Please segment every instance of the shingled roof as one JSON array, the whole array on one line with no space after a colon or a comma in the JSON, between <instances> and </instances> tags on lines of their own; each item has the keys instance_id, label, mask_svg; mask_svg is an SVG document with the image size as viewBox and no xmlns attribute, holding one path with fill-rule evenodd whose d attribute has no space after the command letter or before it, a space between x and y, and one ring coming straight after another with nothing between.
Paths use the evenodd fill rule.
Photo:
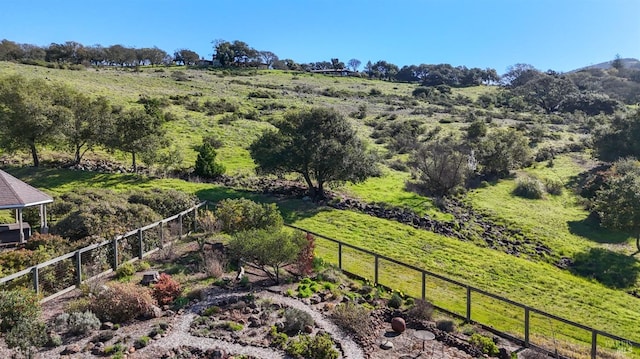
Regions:
<instances>
[{"instance_id":1,"label":"shingled roof","mask_svg":"<svg viewBox=\"0 0 640 359\"><path fill-rule=\"evenodd\" d=\"M28 207L53 202L53 198L37 189L23 182L9 174L1 170L0 171L0 209L12 209Z\"/></svg>"}]
</instances>

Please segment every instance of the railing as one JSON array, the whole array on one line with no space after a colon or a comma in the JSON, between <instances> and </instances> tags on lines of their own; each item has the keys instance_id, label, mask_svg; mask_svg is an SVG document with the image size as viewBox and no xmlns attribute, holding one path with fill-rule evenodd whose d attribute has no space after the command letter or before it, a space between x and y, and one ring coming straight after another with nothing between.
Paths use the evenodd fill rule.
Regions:
<instances>
[{"instance_id":1,"label":"railing","mask_svg":"<svg viewBox=\"0 0 640 359\"><path fill-rule=\"evenodd\" d=\"M288 225L288 227L300 230L337 245L335 252L324 248L326 260L335 264L343 271L362 278L373 278L373 283L401 290L414 297L430 301L437 309L469 322L479 324L504 336L521 343L526 347L532 346L558 355L558 348L550 345L544 339L565 334L570 340L589 343L591 347L587 351L591 359L598 358L600 340L609 339L640 350L640 343L574 322L532 307L397 260L299 227ZM167 244L184 236L184 220L191 212L190 224L195 228L199 208L206 206L208 202L203 202L175 215L108 240L60 256L0 279L0 286L28 285L30 275L33 288L37 293L45 291L48 295L41 302L46 302L74 289L84 282L109 274L125 262L133 262L161 249ZM497 305L490 307L487 300L473 302L475 296L482 296L496 301ZM495 317L502 317L506 324L502 327L496 323ZM409 285L405 288L400 288L400 277ZM370 257L373 263L361 260L364 255ZM549 323L550 329L542 328L544 323ZM52 277L45 281L42 276ZM522 331L513 330L519 327ZM580 349L572 348L580 353ZM150 231L157 228L157 232Z\"/></svg>"},{"instance_id":2,"label":"railing","mask_svg":"<svg viewBox=\"0 0 640 359\"><path fill-rule=\"evenodd\" d=\"M29 275L34 291L46 295L40 302L45 302L62 295L80 286L83 282L92 280L110 273L126 262L134 262L157 251L177 239L183 238L185 234L185 217L188 223L195 229L198 209L207 205L206 201L190 208L175 215L118 236L113 239L94 244L60 256L28 268L0 279L0 289L4 286L20 286L29 285ZM192 213L192 218L187 217Z\"/></svg>"},{"instance_id":3,"label":"railing","mask_svg":"<svg viewBox=\"0 0 640 359\"><path fill-rule=\"evenodd\" d=\"M562 344L552 339L553 345L549 345L549 339L563 334L572 342L589 343L590 349L580 345L572 345L568 348L564 348L565 353L585 354L592 359L597 358L600 352L599 343L603 339L609 339L635 349L640 349L640 343L575 322L509 299L397 260L296 226L288 225L288 227L302 231L337 245L335 249L323 248L328 260L345 272L366 279L372 279L374 284L403 291L414 297L431 301L435 308L471 323L475 323L506 337L521 343L524 347L535 347L555 355L559 355L557 347ZM501 326L497 324L495 318L500 318L506 323ZM409 285L405 288L399 288L402 280ZM490 299L473 301L476 296ZM363 256L372 259L372 261L363 260ZM490 301L497 302L491 307ZM520 331L513 329L519 327Z\"/></svg>"}]
</instances>

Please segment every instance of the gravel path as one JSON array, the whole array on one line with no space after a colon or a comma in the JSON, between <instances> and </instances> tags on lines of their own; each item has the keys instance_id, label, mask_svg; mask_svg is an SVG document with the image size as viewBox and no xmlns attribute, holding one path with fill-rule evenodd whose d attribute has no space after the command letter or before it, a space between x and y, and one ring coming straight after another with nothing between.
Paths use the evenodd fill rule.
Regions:
<instances>
[{"instance_id":1,"label":"gravel path","mask_svg":"<svg viewBox=\"0 0 640 359\"><path fill-rule=\"evenodd\" d=\"M196 318L196 314L211 304L227 297L243 295L243 293L235 292L231 293L221 293L209 296L205 301L199 303L191 308L189 313L180 317L173 327L170 334L159 341L155 341L147 347L137 352L133 357L144 358L151 354L158 355L178 346L187 346L196 347L204 350L213 348L223 350L229 354L243 354L265 359L273 359L288 358L283 351L267 348L241 345L223 340L193 336L189 333L191 322ZM321 314L298 300L267 291L252 293L258 298L268 299L272 302L302 310L310 314L318 327L330 334L339 345L342 351L340 358L347 359L361 359L365 357L362 350L353 340L334 324L328 320Z\"/></svg>"}]
</instances>

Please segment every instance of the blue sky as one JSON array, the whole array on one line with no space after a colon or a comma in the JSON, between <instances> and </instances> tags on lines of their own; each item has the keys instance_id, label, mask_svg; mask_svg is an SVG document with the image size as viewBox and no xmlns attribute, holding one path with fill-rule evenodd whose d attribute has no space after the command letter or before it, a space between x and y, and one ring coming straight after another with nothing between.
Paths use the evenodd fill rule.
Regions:
<instances>
[{"instance_id":1,"label":"blue sky","mask_svg":"<svg viewBox=\"0 0 640 359\"><path fill-rule=\"evenodd\" d=\"M108 1L46 0L3 0L0 4L0 38L43 46L55 42L76 41L86 45L100 44L106 46L117 44L134 47L158 47L170 53L180 48L191 49L207 59L213 54L212 41L217 39L246 41L253 48L272 51L282 58L290 58L298 62L328 61L334 56L345 62L352 58L367 61L385 60L399 65L444 63L473 67L491 67L503 74L508 66L517 63L528 63L542 70L565 71L613 59L616 54L626 57L640 58L640 0L359 0L353 1L267 0L112 0Z\"/></svg>"}]
</instances>

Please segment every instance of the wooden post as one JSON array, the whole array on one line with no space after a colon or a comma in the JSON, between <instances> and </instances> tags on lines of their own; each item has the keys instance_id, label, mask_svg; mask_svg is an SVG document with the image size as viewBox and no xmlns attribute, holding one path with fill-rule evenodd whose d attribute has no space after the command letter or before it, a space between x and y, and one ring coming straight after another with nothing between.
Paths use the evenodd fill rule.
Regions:
<instances>
[{"instance_id":1,"label":"wooden post","mask_svg":"<svg viewBox=\"0 0 640 359\"><path fill-rule=\"evenodd\" d=\"M113 251L114 257L113 268L114 272L118 267L118 239L116 236L113 241Z\"/></svg>"},{"instance_id":2,"label":"wooden post","mask_svg":"<svg viewBox=\"0 0 640 359\"><path fill-rule=\"evenodd\" d=\"M426 300L426 272L423 271L422 274L422 293L421 291L422 300Z\"/></svg>"},{"instance_id":3,"label":"wooden post","mask_svg":"<svg viewBox=\"0 0 640 359\"><path fill-rule=\"evenodd\" d=\"M144 246L143 233L142 229L138 229L138 233L139 251L139 258L142 259L143 259L144 253Z\"/></svg>"},{"instance_id":4,"label":"wooden post","mask_svg":"<svg viewBox=\"0 0 640 359\"><path fill-rule=\"evenodd\" d=\"M592 340L591 355L591 359L596 359L597 355L597 332L598 331L594 330L592 332Z\"/></svg>"},{"instance_id":5,"label":"wooden post","mask_svg":"<svg viewBox=\"0 0 640 359\"><path fill-rule=\"evenodd\" d=\"M193 231L196 232L197 232L198 228L197 230L198 211L199 210L198 208L194 208L193 213L194 213L193 218L194 222L193 223Z\"/></svg>"},{"instance_id":6,"label":"wooden post","mask_svg":"<svg viewBox=\"0 0 640 359\"><path fill-rule=\"evenodd\" d=\"M164 223L162 220L159 225L159 229L160 233L159 234L160 241L159 246L161 250L164 246Z\"/></svg>"},{"instance_id":7,"label":"wooden post","mask_svg":"<svg viewBox=\"0 0 640 359\"><path fill-rule=\"evenodd\" d=\"M32 270L33 282L34 290L36 294L39 294L39 270L37 265L35 266L34 266Z\"/></svg>"},{"instance_id":8,"label":"wooden post","mask_svg":"<svg viewBox=\"0 0 640 359\"><path fill-rule=\"evenodd\" d=\"M466 286L466 318L467 322L471 322L471 288L470 286Z\"/></svg>"},{"instance_id":9,"label":"wooden post","mask_svg":"<svg viewBox=\"0 0 640 359\"><path fill-rule=\"evenodd\" d=\"M341 271L342 269L342 244L340 241L338 244L338 266Z\"/></svg>"},{"instance_id":10,"label":"wooden post","mask_svg":"<svg viewBox=\"0 0 640 359\"><path fill-rule=\"evenodd\" d=\"M79 286L82 284L82 268L81 257L81 253L82 252L78 251L75 253L76 261L76 285Z\"/></svg>"},{"instance_id":11,"label":"wooden post","mask_svg":"<svg viewBox=\"0 0 640 359\"><path fill-rule=\"evenodd\" d=\"M179 220L179 239L182 239L183 233L183 215L181 214L180 213L178 218Z\"/></svg>"},{"instance_id":12,"label":"wooden post","mask_svg":"<svg viewBox=\"0 0 640 359\"><path fill-rule=\"evenodd\" d=\"M374 257L374 284L376 285L380 284L378 283L379 277L379 257L380 256L376 255Z\"/></svg>"},{"instance_id":13,"label":"wooden post","mask_svg":"<svg viewBox=\"0 0 640 359\"><path fill-rule=\"evenodd\" d=\"M530 312L529 307L525 307L524 310L525 308L524 316L525 314L524 321L524 347L529 347L530 343L529 344L530 326Z\"/></svg>"}]
</instances>

